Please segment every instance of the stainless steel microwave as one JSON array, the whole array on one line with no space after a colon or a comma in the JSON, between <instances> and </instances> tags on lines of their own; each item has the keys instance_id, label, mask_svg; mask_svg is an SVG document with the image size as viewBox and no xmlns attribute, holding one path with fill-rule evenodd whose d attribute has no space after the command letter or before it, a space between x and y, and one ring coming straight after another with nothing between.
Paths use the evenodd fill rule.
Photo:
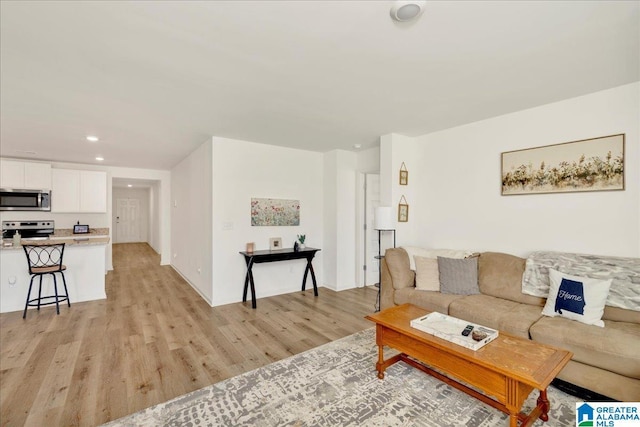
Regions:
<instances>
[{"instance_id":1,"label":"stainless steel microwave","mask_svg":"<svg viewBox=\"0 0 640 427\"><path fill-rule=\"evenodd\" d=\"M6 189L2 188L0 191L0 211L51 211L51 192L48 190L12 189Z\"/></svg>"}]
</instances>

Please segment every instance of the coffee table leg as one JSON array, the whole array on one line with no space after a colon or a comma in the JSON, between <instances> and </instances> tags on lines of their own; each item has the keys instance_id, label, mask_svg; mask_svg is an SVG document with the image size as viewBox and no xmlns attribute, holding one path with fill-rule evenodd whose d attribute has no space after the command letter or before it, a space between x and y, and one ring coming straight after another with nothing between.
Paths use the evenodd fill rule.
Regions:
<instances>
[{"instance_id":1,"label":"coffee table leg","mask_svg":"<svg viewBox=\"0 0 640 427\"><path fill-rule=\"evenodd\" d=\"M539 418L544 421L548 421L549 401L547 397L547 391L546 389L544 390L540 390L540 393L537 402L538 407L540 408L542 412Z\"/></svg>"},{"instance_id":2,"label":"coffee table leg","mask_svg":"<svg viewBox=\"0 0 640 427\"><path fill-rule=\"evenodd\" d=\"M385 364L384 362L383 345L378 345L378 361L376 365L376 368L378 372L378 378L380 379L384 379Z\"/></svg>"}]
</instances>

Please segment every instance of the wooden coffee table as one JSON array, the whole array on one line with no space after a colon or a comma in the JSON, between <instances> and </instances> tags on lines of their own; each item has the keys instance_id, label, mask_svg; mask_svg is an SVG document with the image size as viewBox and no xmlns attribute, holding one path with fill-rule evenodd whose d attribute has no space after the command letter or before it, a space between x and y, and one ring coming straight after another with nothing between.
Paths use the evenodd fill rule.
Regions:
<instances>
[{"instance_id":1,"label":"wooden coffee table","mask_svg":"<svg viewBox=\"0 0 640 427\"><path fill-rule=\"evenodd\" d=\"M380 379L384 378L385 369L398 361L402 361L427 373L509 415L511 427L531 425L538 418L547 422L549 406L546 388L571 358L572 353L563 349L541 344L500 332L498 338L476 351L471 350L411 327L410 321L428 314L427 310L409 304L405 304L365 317L376 323L376 342L379 352L376 368ZM533 389L540 391L536 406L528 415L520 412L522 405ZM401 352L385 361L383 350L385 345ZM471 386L484 392L475 391Z\"/></svg>"}]
</instances>

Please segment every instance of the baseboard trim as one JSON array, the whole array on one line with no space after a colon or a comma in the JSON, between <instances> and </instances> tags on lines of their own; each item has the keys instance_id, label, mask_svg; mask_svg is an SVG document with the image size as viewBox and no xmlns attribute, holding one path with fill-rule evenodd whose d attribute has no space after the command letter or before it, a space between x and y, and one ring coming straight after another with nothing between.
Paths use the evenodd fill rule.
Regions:
<instances>
[{"instance_id":1,"label":"baseboard trim","mask_svg":"<svg viewBox=\"0 0 640 427\"><path fill-rule=\"evenodd\" d=\"M209 305L209 306L213 307L212 301L211 301L188 279L181 273L179 269L176 268L174 264L169 264L170 266L177 274L196 291Z\"/></svg>"}]
</instances>

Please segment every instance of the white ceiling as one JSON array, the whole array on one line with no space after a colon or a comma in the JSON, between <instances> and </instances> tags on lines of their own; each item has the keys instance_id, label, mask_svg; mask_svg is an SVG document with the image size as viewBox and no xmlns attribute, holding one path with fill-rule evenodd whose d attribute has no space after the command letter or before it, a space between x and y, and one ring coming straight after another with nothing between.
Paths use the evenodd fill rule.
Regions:
<instances>
[{"instance_id":1,"label":"white ceiling","mask_svg":"<svg viewBox=\"0 0 640 427\"><path fill-rule=\"evenodd\" d=\"M392 132L415 136L640 80L640 1L519 1L429 2L418 22L400 24L389 19L390 1L218 1L180 2L164 1L114 2L45 1L17 2L1 1L0 8L0 152L2 156L96 164L95 155L104 156L106 165L169 169L212 135L318 151L374 147L380 135ZM88 133L100 136L98 144L84 141Z\"/></svg>"}]
</instances>

